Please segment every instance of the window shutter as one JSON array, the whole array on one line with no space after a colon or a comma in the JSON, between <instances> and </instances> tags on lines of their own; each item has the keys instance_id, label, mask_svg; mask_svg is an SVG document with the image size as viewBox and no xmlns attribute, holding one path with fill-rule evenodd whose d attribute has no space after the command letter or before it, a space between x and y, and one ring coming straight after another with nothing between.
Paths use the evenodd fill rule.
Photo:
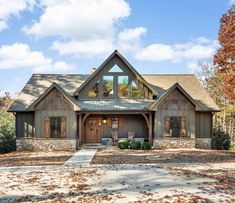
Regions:
<instances>
[{"instance_id":1,"label":"window shutter","mask_svg":"<svg viewBox=\"0 0 235 203\"><path fill-rule=\"evenodd\" d=\"M44 119L44 136L45 138L49 138L50 134L50 119L47 115Z\"/></svg>"},{"instance_id":2,"label":"window shutter","mask_svg":"<svg viewBox=\"0 0 235 203\"><path fill-rule=\"evenodd\" d=\"M180 135L182 136L186 136L186 118L187 117L183 116L181 117L180 118Z\"/></svg>"},{"instance_id":3,"label":"window shutter","mask_svg":"<svg viewBox=\"0 0 235 203\"><path fill-rule=\"evenodd\" d=\"M165 126L164 124L165 130L164 128L165 132L165 133L169 134L170 132L170 117L169 116L165 116Z\"/></svg>"},{"instance_id":4,"label":"window shutter","mask_svg":"<svg viewBox=\"0 0 235 203\"><path fill-rule=\"evenodd\" d=\"M66 138L66 117L64 116L62 117L61 118L61 136L62 138Z\"/></svg>"},{"instance_id":5,"label":"window shutter","mask_svg":"<svg viewBox=\"0 0 235 203\"><path fill-rule=\"evenodd\" d=\"M112 127L112 120L113 119L109 118L107 120L107 127L110 128Z\"/></svg>"},{"instance_id":6,"label":"window shutter","mask_svg":"<svg viewBox=\"0 0 235 203\"><path fill-rule=\"evenodd\" d=\"M124 128L124 118L119 118L119 128Z\"/></svg>"}]
</instances>

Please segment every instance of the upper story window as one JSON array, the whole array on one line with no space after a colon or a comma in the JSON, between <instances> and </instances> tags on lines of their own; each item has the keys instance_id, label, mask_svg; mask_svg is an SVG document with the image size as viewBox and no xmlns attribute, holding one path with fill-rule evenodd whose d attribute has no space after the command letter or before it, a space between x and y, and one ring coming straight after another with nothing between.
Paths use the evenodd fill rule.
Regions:
<instances>
[{"instance_id":1,"label":"upper story window","mask_svg":"<svg viewBox=\"0 0 235 203\"><path fill-rule=\"evenodd\" d=\"M100 96L99 95L99 82L100 84L99 79L95 84L88 92L88 97L93 98Z\"/></svg>"},{"instance_id":2,"label":"upper story window","mask_svg":"<svg viewBox=\"0 0 235 203\"><path fill-rule=\"evenodd\" d=\"M131 87L131 93L133 98L144 98L144 94L142 89L133 81L132 80Z\"/></svg>"},{"instance_id":3,"label":"upper story window","mask_svg":"<svg viewBox=\"0 0 235 203\"><path fill-rule=\"evenodd\" d=\"M123 72L120 67L116 64L107 72L114 73L118 73Z\"/></svg>"},{"instance_id":4,"label":"upper story window","mask_svg":"<svg viewBox=\"0 0 235 203\"><path fill-rule=\"evenodd\" d=\"M118 76L118 97L123 98L127 98L129 95L129 89L128 85L129 79L128 81L128 76Z\"/></svg>"},{"instance_id":5,"label":"upper story window","mask_svg":"<svg viewBox=\"0 0 235 203\"><path fill-rule=\"evenodd\" d=\"M113 89L114 77L112 76L103 76L103 97L113 97L114 95L114 87Z\"/></svg>"},{"instance_id":6,"label":"upper story window","mask_svg":"<svg viewBox=\"0 0 235 203\"><path fill-rule=\"evenodd\" d=\"M116 64L109 69L108 68L109 71L103 73L103 75L98 77L96 83L87 91L86 95L90 98L134 98L136 99L151 98L151 94L149 93L149 89L142 82L136 81L135 80L135 76L133 75L128 75L131 73L124 70L126 69L122 69Z\"/></svg>"}]
</instances>

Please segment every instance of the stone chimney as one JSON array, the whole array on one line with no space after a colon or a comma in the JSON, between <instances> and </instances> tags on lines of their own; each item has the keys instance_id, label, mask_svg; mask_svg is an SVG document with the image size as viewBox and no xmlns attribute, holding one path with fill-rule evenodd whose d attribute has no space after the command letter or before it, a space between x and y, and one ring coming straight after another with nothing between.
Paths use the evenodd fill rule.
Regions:
<instances>
[{"instance_id":1,"label":"stone chimney","mask_svg":"<svg viewBox=\"0 0 235 203\"><path fill-rule=\"evenodd\" d=\"M96 68L92 68L91 70L91 74L93 74L96 70Z\"/></svg>"}]
</instances>

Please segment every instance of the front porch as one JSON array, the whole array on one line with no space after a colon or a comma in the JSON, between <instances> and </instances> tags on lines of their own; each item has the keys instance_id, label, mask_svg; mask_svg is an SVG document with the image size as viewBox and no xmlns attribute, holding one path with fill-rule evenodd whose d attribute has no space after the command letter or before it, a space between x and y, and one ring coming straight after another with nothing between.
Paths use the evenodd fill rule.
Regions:
<instances>
[{"instance_id":1,"label":"front porch","mask_svg":"<svg viewBox=\"0 0 235 203\"><path fill-rule=\"evenodd\" d=\"M132 134L135 140L147 141L152 144L153 136L153 116L151 111L140 111L142 112L134 111L107 111L99 112L95 111L91 112L86 112L78 112L77 117L77 130L78 134L77 134L79 141L79 146L85 143L100 143L104 140L109 140L109 143L112 143L114 136L119 140L122 139L128 139Z\"/></svg>"}]
</instances>

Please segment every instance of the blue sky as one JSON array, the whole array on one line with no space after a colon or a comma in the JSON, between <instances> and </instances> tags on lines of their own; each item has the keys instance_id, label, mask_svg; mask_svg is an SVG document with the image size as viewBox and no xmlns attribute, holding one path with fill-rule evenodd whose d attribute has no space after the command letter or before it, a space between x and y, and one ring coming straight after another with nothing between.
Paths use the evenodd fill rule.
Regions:
<instances>
[{"instance_id":1,"label":"blue sky","mask_svg":"<svg viewBox=\"0 0 235 203\"><path fill-rule=\"evenodd\" d=\"M0 5L0 88L11 92L12 97L19 92L33 73L89 73L92 67L97 67L111 54L114 49L118 49L140 73L193 73L199 70L198 61L205 62L209 61L219 46L217 39L220 17L230 8L234 1L230 0L152 0L145 1L141 0L19 0L1 0Z\"/></svg>"}]
</instances>

